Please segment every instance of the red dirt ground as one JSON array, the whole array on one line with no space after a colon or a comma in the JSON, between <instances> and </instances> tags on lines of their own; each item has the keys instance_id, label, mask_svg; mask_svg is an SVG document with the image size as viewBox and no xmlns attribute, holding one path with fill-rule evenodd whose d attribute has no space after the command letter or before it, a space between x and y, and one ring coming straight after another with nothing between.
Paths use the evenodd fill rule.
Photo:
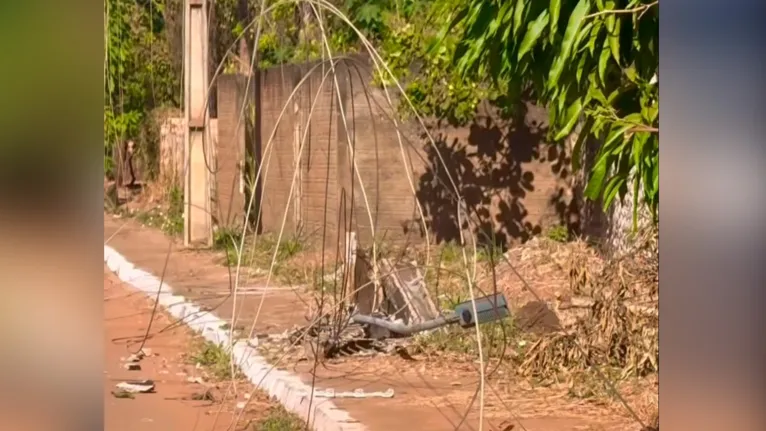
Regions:
<instances>
[{"instance_id":1,"label":"red dirt ground","mask_svg":"<svg viewBox=\"0 0 766 431\"><path fill-rule=\"evenodd\" d=\"M396 394L392 399L361 400L347 399L336 400L336 405L364 424L372 431L389 431L393 429L416 429L424 431L478 430L478 402L472 402L477 386L477 371L469 364L448 365L422 359L412 362L399 358L383 357L351 359L318 367L314 372L306 363L280 363L277 367L298 373L306 383L313 382L320 388L382 390L393 387ZM221 297L229 291L229 271L216 263L219 258L209 253L184 250L157 230L144 227L134 221L104 215L105 241L137 266L160 276L165 265L169 242L174 244L164 277L178 294L216 309L215 313L224 320L231 317L231 301L221 305ZM623 412L601 405L567 399L566 391L523 387L512 380L501 378L490 383L486 391L485 430L569 431L584 430L625 431L639 429ZM295 324L305 324L304 293L288 290L267 295L263 311L257 321L255 332L279 333ZM205 408L191 403L172 402L163 414L162 400L151 403L147 400L108 400L107 415L122 417L135 423L145 417L170 421L177 414L188 416L187 421L193 424ZM249 328L255 317L260 295L244 296L237 306L240 324ZM115 379L126 374L119 369L119 356L127 356L124 346L110 346L112 358L107 364L115 370ZM186 393L190 390L182 383L167 383L160 393ZM125 323L124 333L138 332L141 325ZM146 402L149 413L129 406L136 401ZM181 351L181 346L167 347L171 356ZM131 308L126 303L122 308L127 315ZM113 426L118 426L120 419L112 419ZM467 419L461 423L460 417L467 413ZM133 314L142 307L133 305Z\"/></svg>"},{"instance_id":2,"label":"red dirt ground","mask_svg":"<svg viewBox=\"0 0 766 431\"><path fill-rule=\"evenodd\" d=\"M206 390L202 385L187 381L188 377L201 375L201 371L186 363L184 356L191 348L195 338L189 329L182 327L156 334L171 322L170 318L160 311L156 316L151 331L155 335L147 340L145 347L151 349L152 356L144 358L140 363L142 369L138 371L129 371L123 368L124 359L139 348L137 341L143 337L151 316L152 304L146 297L122 283L104 267L104 343L105 347L104 370L104 430L109 431L189 431L198 430L203 431L247 429L248 421L262 415L269 404L260 400L251 401L243 418L235 428L231 428L235 400L223 401L223 412L218 416L221 404L210 401L194 401L194 397ZM132 399L115 397L112 392L121 380L150 379L156 383L155 393L137 394Z\"/></svg>"}]
</instances>

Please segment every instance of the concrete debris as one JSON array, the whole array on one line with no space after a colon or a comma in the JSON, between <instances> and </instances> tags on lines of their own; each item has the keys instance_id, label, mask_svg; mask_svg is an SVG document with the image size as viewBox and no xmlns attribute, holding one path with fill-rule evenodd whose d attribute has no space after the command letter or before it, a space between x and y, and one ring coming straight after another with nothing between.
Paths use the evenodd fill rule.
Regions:
<instances>
[{"instance_id":1,"label":"concrete debris","mask_svg":"<svg viewBox=\"0 0 766 431\"><path fill-rule=\"evenodd\" d=\"M321 398L393 398L394 394L394 390L390 388L385 391L366 392L360 388L353 391L343 391L337 392L331 388L324 390L318 390L314 391L314 396Z\"/></svg>"},{"instance_id":2,"label":"concrete debris","mask_svg":"<svg viewBox=\"0 0 766 431\"><path fill-rule=\"evenodd\" d=\"M155 383L151 380L132 380L130 381L125 381L117 384L116 387L119 390L128 393L149 393L153 392L155 388Z\"/></svg>"}]
</instances>

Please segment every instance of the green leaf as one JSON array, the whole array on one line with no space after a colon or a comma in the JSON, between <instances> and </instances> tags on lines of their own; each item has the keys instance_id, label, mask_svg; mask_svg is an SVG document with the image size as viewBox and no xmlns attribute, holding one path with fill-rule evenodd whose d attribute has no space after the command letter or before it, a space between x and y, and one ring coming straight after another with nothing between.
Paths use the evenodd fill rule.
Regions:
<instances>
[{"instance_id":1,"label":"green leaf","mask_svg":"<svg viewBox=\"0 0 766 431\"><path fill-rule=\"evenodd\" d=\"M601 82L605 85L605 78L608 61L610 57L610 51L608 47L604 47L600 55L598 63L598 75Z\"/></svg>"},{"instance_id":2,"label":"green leaf","mask_svg":"<svg viewBox=\"0 0 766 431\"><path fill-rule=\"evenodd\" d=\"M655 102L650 105L642 107L642 117L648 124L652 124L656 119L658 115L659 111L659 102Z\"/></svg>"},{"instance_id":3,"label":"green leaf","mask_svg":"<svg viewBox=\"0 0 766 431\"><path fill-rule=\"evenodd\" d=\"M587 185L583 193L583 195L595 201L603 188L604 177L605 177L607 170L607 165L608 155L604 154L598 160L593 168Z\"/></svg>"},{"instance_id":4,"label":"green leaf","mask_svg":"<svg viewBox=\"0 0 766 431\"><path fill-rule=\"evenodd\" d=\"M526 0L517 0L516 5L514 10L513 23L513 32L514 36L518 36L518 32L520 31L525 9L526 4Z\"/></svg>"},{"instance_id":5,"label":"green leaf","mask_svg":"<svg viewBox=\"0 0 766 431\"><path fill-rule=\"evenodd\" d=\"M632 140L632 154L633 162L636 166L642 163L642 156L644 152L644 147L648 140L650 136L648 132L636 132Z\"/></svg>"},{"instance_id":6,"label":"green leaf","mask_svg":"<svg viewBox=\"0 0 766 431\"><path fill-rule=\"evenodd\" d=\"M561 0L551 0L549 8L550 12L550 40L553 44L558 30L558 22L560 17L561 5Z\"/></svg>"},{"instance_id":7,"label":"green leaf","mask_svg":"<svg viewBox=\"0 0 766 431\"><path fill-rule=\"evenodd\" d=\"M620 143L617 139L624 138L624 133L630 128L634 126L630 124L624 124L618 127L613 126L611 131L607 138L602 147L602 151L606 152L615 153L615 149L614 144L616 143L618 149Z\"/></svg>"},{"instance_id":8,"label":"green leaf","mask_svg":"<svg viewBox=\"0 0 766 431\"><path fill-rule=\"evenodd\" d=\"M517 60L521 60L532 48L539 38L542 32L548 24L550 15L547 10L543 10L539 16L532 22L529 25L526 33L518 51Z\"/></svg>"},{"instance_id":9,"label":"green leaf","mask_svg":"<svg viewBox=\"0 0 766 431\"><path fill-rule=\"evenodd\" d=\"M579 120L582 109L582 99L578 99L570 105L566 111L565 117L565 121L564 125L560 131L555 135L554 140L558 141L569 135Z\"/></svg>"},{"instance_id":10,"label":"green leaf","mask_svg":"<svg viewBox=\"0 0 766 431\"><path fill-rule=\"evenodd\" d=\"M637 82L638 77L635 65L632 65L624 69L624 71L625 75L630 82L635 83Z\"/></svg>"},{"instance_id":11,"label":"green leaf","mask_svg":"<svg viewBox=\"0 0 766 431\"><path fill-rule=\"evenodd\" d=\"M576 70L576 75L575 73L577 83L579 84L581 83L585 65L588 59L586 55L581 55L578 61L577 67Z\"/></svg>"},{"instance_id":12,"label":"green leaf","mask_svg":"<svg viewBox=\"0 0 766 431\"><path fill-rule=\"evenodd\" d=\"M621 190L626 183L625 177L621 176L615 176L610 178L606 185L604 189L603 204L603 209L606 210L609 208L614 199Z\"/></svg>"},{"instance_id":13,"label":"green leaf","mask_svg":"<svg viewBox=\"0 0 766 431\"><path fill-rule=\"evenodd\" d=\"M577 171L581 168L582 148L590 133L594 121L592 118L588 118L583 126L573 147L571 157L573 170Z\"/></svg>"},{"instance_id":14,"label":"green leaf","mask_svg":"<svg viewBox=\"0 0 766 431\"><path fill-rule=\"evenodd\" d=\"M590 8L590 0L580 0L574 9L569 19L560 50L552 66L549 76L549 85L553 86L557 85L558 80L561 75L566 64L573 45L576 40L584 18Z\"/></svg>"},{"instance_id":15,"label":"green leaf","mask_svg":"<svg viewBox=\"0 0 766 431\"><path fill-rule=\"evenodd\" d=\"M619 22L614 14L608 14L606 20L606 25L608 32L607 38L609 47L612 55L616 62L620 65L620 27ZM615 4L612 2L606 2L609 3Z\"/></svg>"},{"instance_id":16,"label":"green leaf","mask_svg":"<svg viewBox=\"0 0 766 431\"><path fill-rule=\"evenodd\" d=\"M497 30L499 29L502 24L506 22L505 18L508 13L512 7L512 2L505 2L502 6L492 21L489 26L489 34L492 38L497 34Z\"/></svg>"},{"instance_id":17,"label":"green leaf","mask_svg":"<svg viewBox=\"0 0 766 431\"><path fill-rule=\"evenodd\" d=\"M603 25L601 20L597 20L594 25L591 31L587 47L591 55L595 54L596 45Z\"/></svg>"},{"instance_id":18,"label":"green leaf","mask_svg":"<svg viewBox=\"0 0 766 431\"><path fill-rule=\"evenodd\" d=\"M589 22L584 25L580 31L574 44L575 51L578 52L582 51L588 47L584 46L580 49L579 49L583 40L589 35L592 28L594 24Z\"/></svg>"}]
</instances>

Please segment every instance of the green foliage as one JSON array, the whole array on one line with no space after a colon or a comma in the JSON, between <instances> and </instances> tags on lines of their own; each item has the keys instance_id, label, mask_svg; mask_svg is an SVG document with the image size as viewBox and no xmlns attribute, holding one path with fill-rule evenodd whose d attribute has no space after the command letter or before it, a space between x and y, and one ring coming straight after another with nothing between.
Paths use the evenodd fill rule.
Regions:
<instances>
[{"instance_id":1,"label":"green foliage","mask_svg":"<svg viewBox=\"0 0 766 431\"><path fill-rule=\"evenodd\" d=\"M278 405L269 409L266 417L253 425L252 430L255 431L300 431L305 429L306 425L299 417L287 411L280 405Z\"/></svg>"},{"instance_id":2,"label":"green foliage","mask_svg":"<svg viewBox=\"0 0 766 431\"><path fill-rule=\"evenodd\" d=\"M473 119L480 101L486 100L505 112L511 112L524 94L529 92L550 109L551 139L560 140L570 135L580 123L583 127L573 153L574 168L578 170L585 140L591 137L602 143L584 194L591 199L602 199L605 208L625 196L630 186L644 202L634 202L634 210L642 203L657 217L659 200L658 85L652 81L658 70L658 6L645 0L552 0L545 2L526 0L346 0L334 3L358 29L377 48L419 114L463 126ZM105 168L113 167L108 149L117 141L140 136L147 123L148 112L157 105L178 105L180 73L174 65L167 19L179 11L178 0L106 0L105 130L107 145ZM258 47L258 67L317 60L325 50L318 27L321 22L334 55L363 51L358 34L341 19L322 8L318 20L307 3L267 0ZM259 16L260 1L248 0L248 15L242 23L237 0L215 1L214 47L216 59L233 63L240 35L254 41L256 27L248 21ZM394 85L388 75L376 75L374 81L377 85ZM412 112L408 103L399 103L402 114Z\"/></svg>"},{"instance_id":3,"label":"green foliage","mask_svg":"<svg viewBox=\"0 0 766 431\"><path fill-rule=\"evenodd\" d=\"M568 241L570 236L569 231L566 226L562 225L551 226L545 233L545 236L550 239L557 242L564 243Z\"/></svg>"},{"instance_id":4,"label":"green foliage","mask_svg":"<svg viewBox=\"0 0 766 431\"><path fill-rule=\"evenodd\" d=\"M148 123L149 112L157 106L180 106L180 77L173 65L164 16L168 0L105 0L105 29L104 124L105 146L105 168L112 168L114 164L109 160L117 144L126 140L138 138Z\"/></svg>"},{"instance_id":5,"label":"green foliage","mask_svg":"<svg viewBox=\"0 0 766 431\"><path fill-rule=\"evenodd\" d=\"M659 200L659 88L653 79L659 70L659 14L657 2L648 3L643 0L553 0L546 2L527 0L450 0L455 12L446 27L446 33L459 32L461 38L453 56L454 64L469 80L490 76L499 88L505 88L511 100L530 88L537 99L549 107L551 128L555 141L567 137L583 119L584 125L574 149L573 162L578 170L583 143L588 136L602 142L584 194L591 199L602 198L604 207L609 207L618 196L621 200L632 186L637 198L642 191L643 202L657 221ZM639 203L637 199L634 203L634 224Z\"/></svg>"}]
</instances>

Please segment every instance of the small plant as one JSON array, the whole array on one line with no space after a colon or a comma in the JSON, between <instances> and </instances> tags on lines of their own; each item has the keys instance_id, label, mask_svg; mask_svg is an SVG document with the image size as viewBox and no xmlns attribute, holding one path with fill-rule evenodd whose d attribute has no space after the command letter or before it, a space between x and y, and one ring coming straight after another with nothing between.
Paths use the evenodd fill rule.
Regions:
<instances>
[{"instance_id":1,"label":"small plant","mask_svg":"<svg viewBox=\"0 0 766 431\"><path fill-rule=\"evenodd\" d=\"M549 239L557 242L564 243L569 240L569 232L566 226L562 225L557 225L550 228L546 231L545 236Z\"/></svg>"},{"instance_id":2,"label":"small plant","mask_svg":"<svg viewBox=\"0 0 766 431\"><path fill-rule=\"evenodd\" d=\"M184 225L183 214L183 192L179 187L174 186L167 190L167 195L168 206L164 209L155 208L147 211L141 211L131 212L130 215L134 216L139 222L147 226L157 228L161 230L168 235L173 236L177 236L182 234Z\"/></svg>"},{"instance_id":3,"label":"small plant","mask_svg":"<svg viewBox=\"0 0 766 431\"><path fill-rule=\"evenodd\" d=\"M448 353L473 357L477 351L477 345L474 328L467 329L451 326L415 337L415 347L423 353L436 355ZM518 349L518 344L515 340L514 328L510 320L505 320L479 326L482 338L482 345L486 356L496 358L507 356L511 350Z\"/></svg>"},{"instance_id":4,"label":"small plant","mask_svg":"<svg viewBox=\"0 0 766 431\"><path fill-rule=\"evenodd\" d=\"M226 260L225 264L228 266L236 265L238 261L238 254L237 250L242 242L242 231L237 228L219 228L214 232L213 245L214 249L221 250L226 252Z\"/></svg>"},{"instance_id":5,"label":"small plant","mask_svg":"<svg viewBox=\"0 0 766 431\"><path fill-rule=\"evenodd\" d=\"M231 363L231 354L223 347L206 341L199 346L196 352L190 356L190 362L198 364L204 367L216 378L220 380L228 380L234 377L239 377L238 371L235 376L232 376Z\"/></svg>"},{"instance_id":6,"label":"small plant","mask_svg":"<svg viewBox=\"0 0 766 431\"><path fill-rule=\"evenodd\" d=\"M305 422L295 415L289 412L280 405L275 407L270 408L266 417L258 423L253 425L253 431L300 431L305 429Z\"/></svg>"}]
</instances>

